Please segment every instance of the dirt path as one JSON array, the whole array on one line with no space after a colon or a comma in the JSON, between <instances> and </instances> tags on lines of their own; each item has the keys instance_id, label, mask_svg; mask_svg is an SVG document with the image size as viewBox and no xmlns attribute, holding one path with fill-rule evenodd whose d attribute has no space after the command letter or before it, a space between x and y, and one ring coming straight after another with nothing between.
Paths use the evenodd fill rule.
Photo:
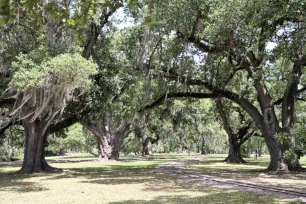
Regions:
<instances>
[{"instance_id":1,"label":"dirt path","mask_svg":"<svg viewBox=\"0 0 306 204\"><path fill-rule=\"evenodd\" d=\"M281 198L286 199L299 200L306 203L306 193L290 189L286 189L278 187L271 186L265 185L259 183L242 181L241 180L227 179L217 177L203 174L198 172L193 171L185 168L185 166L188 162L205 160L205 156L196 156L194 157L189 157L181 160L169 162L160 165L155 169L154 173L160 173L164 174L168 176L177 178L181 182L186 182L186 183L190 182L200 184L204 186L208 186L207 185L220 188L235 189L241 191L251 191L256 193L261 194L275 195Z\"/></svg>"}]
</instances>

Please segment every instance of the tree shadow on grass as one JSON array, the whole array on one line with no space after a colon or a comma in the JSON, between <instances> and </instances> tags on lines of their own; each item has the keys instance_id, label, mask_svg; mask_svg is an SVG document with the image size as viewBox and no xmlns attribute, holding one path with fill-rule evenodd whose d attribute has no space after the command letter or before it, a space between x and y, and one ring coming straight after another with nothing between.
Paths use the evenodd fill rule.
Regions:
<instances>
[{"instance_id":1,"label":"tree shadow on grass","mask_svg":"<svg viewBox=\"0 0 306 204\"><path fill-rule=\"evenodd\" d=\"M156 165L154 164L152 165L109 165L92 167L74 168L65 168L65 172L63 174L59 174L55 176L48 178L48 180L53 180L65 178L79 177L83 177L87 179L93 179L103 177L123 177L134 176L140 173L146 172L149 173Z\"/></svg>"},{"instance_id":2,"label":"tree shadow on grass","mask_svg":"<svg viewBox=\"0 0 306 204\"><path fill-rule=\"evenodd\" d=\"M39 177L45 176L49 174L16 174L14 171L10 172L3 172L0 167L0 191L7 192L17 192L21 193L30 192L39 192L49 190L48 188L44 187L43 187L37 182L32 182L24 181L24 179Z\"/></svg>"},{"instance_id":3,"label":"tree shadow on grass","mask_svg":"<svg viewBox=\"0 0 306 204\"><path fill-rule=\"evenodd\" d=\"M32 182L18 181L14 181L8 180L6 181L1 181L1 185L0 192L3 191L8 192L6 191L13 192L23 193L30 192L39 192L49 190L49 188L43 187L38 184L38 182Z\"/></svg>"},{"instance_id":4,"label":"tree shadow on grass","mask_svg":"<svg viewBox=\"0 0 306 204\"><path fill-rule=\"evenodd\" d=\"M155 178L143 177L132 178L124 177L120 178L120 177L111 178L103 177L105 178L93 179L88 180L80 182L83 183L98 184L113 185L130 184L136 184L141 183L141 184L150 182Z\"/></svg>"},{"instance_id":5,"label":"tree shadow on grass","mask_svg":"<svg viewBox=\"0 0 306 204\"><path fill-rule=\"evenodd\" d=\"M151 203L149 204L170 203L175 203L179 204L186 203L199 203L203 204L222 203L232 203L236 204L255 203L270 203L268 204L278 203L277 199L273 197L264 196L256 197L256 200L252 201L247 198L249 200L244 199L243 194L242 196L238 196L236 195L240 193L232 192L223 192L219 193L215 193L208 195L193 197L187 195L171 196L160 196L156 198L153 200L129 200L117 202L109 202L112 204L142 204L147 203L145 204Z\"/></svg>"},{"instance_id":6,"label":"tree shadow on grass","mask_svg":"<svg viewBox=\"0 0 306 204\"><path fill-rule=\"evenodd\" d=\"M75 163L90 162L96 162L97 160L98 159L83 160L67 160L69 159L65 160L66 159L56 160L51 159L46 161L51 164L54 163Z\"/></svg>"}]
</instances>

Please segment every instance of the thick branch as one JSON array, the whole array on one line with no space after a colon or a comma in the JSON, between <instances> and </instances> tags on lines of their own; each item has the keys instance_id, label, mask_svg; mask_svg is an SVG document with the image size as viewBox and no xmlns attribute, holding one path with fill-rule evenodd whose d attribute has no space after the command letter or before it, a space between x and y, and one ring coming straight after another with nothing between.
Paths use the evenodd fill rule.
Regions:
<instances>
[{"instance_id":1,"label":"thick branch","mask_svg":"<svg viewBox=\"0 0 306 204\"><path fill-rule=\"evenodd\" d=\"M144 110L149 110L160 105L168 98L201 98L199 99L208 98L218 98L219 96L218 94L212 93L205 93L187 92L175 92L171 93L165 94L161 96L157 99L157 100L150 104L142 108L139 112L143 111Z\"/></svg>"},{"instance_id":2,"label":"thick branch","mask_svg":"<svg viewBox=\"0 0 306 204\"><path fill-rule=\"evenodd\" d=\"M218 95L219 96L224 97L236 103L237 104L246 111L247 111L250 116L254 119L256 126L260 129L261 129L263 120L263 118L258 109L251 103L246 99L233 92L215 87L208 82L203 80L197 79L192 78L183 76L179 76L175 74L165 74L161 76L172 80L176 80L179 78L185 83L188 85L194 85L203 86L213 93Z\"/></svg>"},{"instance_id":3,"label":"thick branch","mask_svg":"<svg viewBox=\"0 0 306 204\"><path fill-rule=\"evenodd\" d=\"M216 106L220 116L223 123L224 130L225 130L229 137L232 137L233 135L233 131L230 126L228 119L226 116L225 111L224 113L223 105L220 99L216 100Z\"/></svg>"},{"instance_id":4,"label":"thick branch","mask_svg":"<svg viewBox=\"0 0 306 204\"><path fill-rule=\"evenodd\" d=\"M292 79L288 80L287 88L284 94L282 102L282 126L288 130L289 130L294 127L293 126L294 118L295 104L298 92L298 85L300 81L300 79L302 75L302 70L303 66L302 64L302 60L299 59L294 62L291 74L291 78Z\"/></svg>"},{"instance_id":5,"label":"thick branch","mask_svg":"<svg viewBox=\"0 0 306 204\"><path fill-rule=\"evenodd\" d=\"M249 133L248 133L244 135L244 136L240 141L241 146L243 144L250 138L253 136L258 136L254 134L256 133L254 131Z\"/></svg>"},{"instance_id":6,"label":"thick branch","mask_svg":"<svg viewBox=\"0 0 306 204\"><path fill-rule=\"evenodd\" d=\"M211 47L205 42L201 40L196 38L193 36L192 36L188 38L188 41L193 43L195 46L196 47L201 51L205 53L212 54L216 54L224 51L225 47L225 43L223 41L219 47L214 47L216 48Z\"/></svg>"},{"instance_id":7,"label":"thick branch","mask_svg":"<svg viewBox=\"0 0 306 204\"><path fill-rule=\"evenodd\" d=\"M283 98L282 98L278 99L278 100L274 102L274 105L279 105L283 102ZM297 95L298 95L305 91L306 90L306 86L302 88L297 91Z\"/></svg>"},{"instance_id":8,"label":"thick branch","mask_svg":"<svg viewBox=\"0 0 306 204\"><path fill-rule=\"evenodd\" d=\"M70 117L72 118L68 118L62 121L55 124L49 128L49 134L52 134L59 131L60 130L65 129L63 128L67 128L79 121L80 120L76 117Z\"/></svg>"},{"instance_id":9,"label":"thick branch","mask_svg":"<svg viewBox=\"0 0 306 204\"><path fill-rule=\"evenodd\" d=\"M123 6L123 4L119 1L115 1L113 6L109 10L107 13L101 15L100 20L100 24L98 27L95 22L92 22L90 26L91 28L91 35L89 39L87 41L83 51L83 57L87 59L90 57L91 53L91 51L97 40L99 36L101 31L106 24L108 24L109 17L119 8Z\"/></svg>"}]
</instances>

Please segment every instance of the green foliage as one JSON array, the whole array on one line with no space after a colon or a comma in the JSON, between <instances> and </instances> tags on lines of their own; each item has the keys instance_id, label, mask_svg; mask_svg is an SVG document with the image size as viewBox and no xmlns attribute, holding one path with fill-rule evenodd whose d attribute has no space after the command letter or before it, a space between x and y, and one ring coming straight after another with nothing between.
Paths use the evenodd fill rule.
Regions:
<instances>
[{"instance_id":1,"label":"green foliage","mask_svg":"<svg viewBox=\"0 0 306 204\"><path fill-rule=\"evenodd\" d=\"M21 126L17 126L9 128L5 131L3 140L0 140L0 161L10 161L19 158L19 157L22 153L23 145L24 147L25 139L23 129Z\"/></svg>"},{"instance_id":2,"label":"green foliage","mask_svg":"<svg viewBox=\"0 0 306 204\"><path fill-rule=\"evenodd\" d=\"M306 154L306 149L304 148L295 148L293 151L293 152L297 157L298 160L300 160L300 158Z\"/></svg>"},{"instance_id":3,"label":"green foliage","mask_svg":"<svg viewBox=\"0 0 306 204\"><path fill-rule=\"evenodd\" d=\"M138 153L138 151L137 142L135 138L135 134L133 133L131 133L124 141L122 145L121 151L125 154L136 153L134 154Z\"/></svg>"},{"instance_id":4,"label":"green foliage","mask_svg":"<svg viewBox=\"0 0 306 204\"><path fill-rule=\"evenodd\" d=\"M16 70L16 71L9 85L15 90L20 92L25 91L32 88L44 88L48 89L54 86L62 87L68 90L81 89L85 90L89 89L91 85L91 81L89 76L97 73L97 66L92 62L94 61L84 59L79 53L70 54L62 54L52 58L43 59L41 63L36 63L27 55L22 54L18 56L16 61L12 63L12 68Z\"/></svg>"},{"instance_id":5,"label":"green foliage","mask_svg":"<svg viewBox=\"0 0 306 204\"><path fill-rule=\"evenodd\" d=\"M91 134L83 128L83 126L79 124L76 124L72 126L68 128L68 129L64 134L60 135L54 135L48 139L49 143L48 148L47 146L46 150L51 151L55 154L59 154L61 149L64 149L67 153L68 151L79 152L87 152L95 154L97 154L96 145L96 141L95 136Z\"/></svg>"},{"instance_id":6,"label":"green foliage","mask_svg":"<svg viewBox=\"0 0 306 204\"><path fill-rule=\"evenodd\" d=\"M0 146L0 162L6 161L10 161L17 158L20 155L20 151L15 147L10 146L5 143L4 144Z\"/></svg>"},{"instance_id":7,"label":"green foliage","mask_svg":"<svg viewBox=\"0 0 306 204\"><path fill-rule=\"evenodd\" d=\"M45 23L44 19L48 14L52 20L55 20L63 23L67 25L71 25L73 26L77 24L83 25L92 19L99 20L100 11L108 7L118 7L121 2L112 1L108 0L102 2L98 0L84 0L86 1L77 0L72 2L62 1L51 1L25 0L19 2L8 0L2 0L0 6L0 26L4 26L6 24L12 24L15 20L15 22L19 22L22 18L36 19L36 24L42 23L41 24Z\"/></svg>"}]
</instances>

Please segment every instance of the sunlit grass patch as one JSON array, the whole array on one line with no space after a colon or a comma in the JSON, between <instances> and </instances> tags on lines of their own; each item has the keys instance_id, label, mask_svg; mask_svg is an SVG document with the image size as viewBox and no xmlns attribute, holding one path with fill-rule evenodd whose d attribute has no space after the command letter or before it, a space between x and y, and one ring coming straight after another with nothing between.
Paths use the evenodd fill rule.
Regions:
<instances>
[{"instance_id":1,"label":"sunlit grass patch","mask_svg":"<svg viewBox=\"0 0 306 204\"><path fill-rule=\"evenodd\" d=\"M280 187L291 189L295 189L301 191L306 191L306 177L305 173L294 173L282 174L267 172L265 171L269 164L270 157L267 155L260 157L258 157L256 161L254 158L245 158L248 163L244 164L231 164L223 162L224 158L226 158L226 155L210 155L206 157L201 161L189 163L188 168L205 174L224 178L235 179L246 181L250 181L268 185L274 185ZM306 163L306 159L302 158L300 162L305 168Z\"/></svg>"},{"instance_id":2,"label":"sunlit grass patch","mask_svg":"<svg viewBox=\"0 0 306 204\"><path fill-rule=\"evenodd\" d=\"M164 175L153 173L155 167L162 163L184 157L189 155L161 154L151 157L144 158L132 155L124 156L121 161L104 163L100 163L95 161L90 161L51 163L52 166L65 169L63 173L48 174L44 173L28 175L20 175L12 174L20 167L0 166L0 203L50 203L54 204L59 203L146 203L278 203L282 201L274 196L262 195L250 192L240 192L231 190L215 188L192 183L182 183L174 178L170 178ZM60 158L52 158L57 161Z\"/></svg>"}]
</instances>

